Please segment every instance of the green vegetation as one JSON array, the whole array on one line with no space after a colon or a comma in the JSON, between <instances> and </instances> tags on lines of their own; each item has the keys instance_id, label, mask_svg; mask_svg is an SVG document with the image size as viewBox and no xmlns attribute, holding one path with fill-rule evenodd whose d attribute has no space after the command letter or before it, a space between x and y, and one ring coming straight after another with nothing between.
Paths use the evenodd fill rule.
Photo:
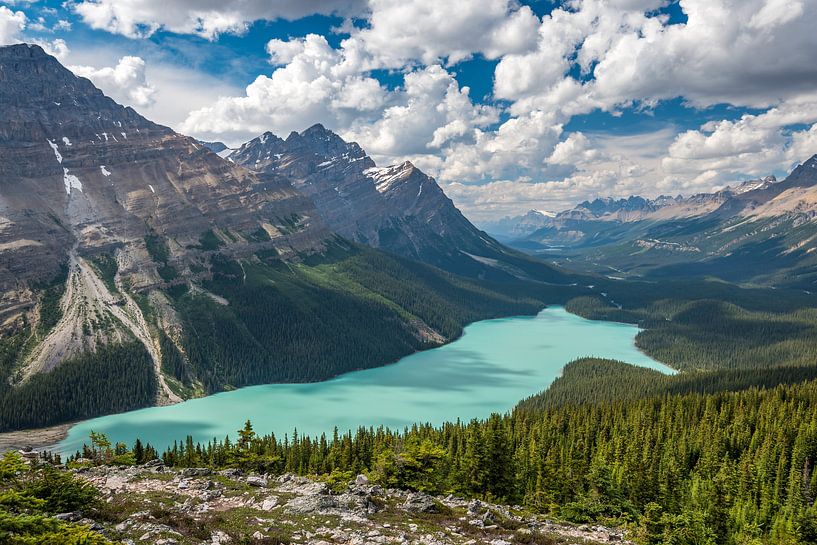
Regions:
<instances>
[{"instance_id":1,"label":"green vegetation","mask_svg":"<svg viewBox=\"0 0 817 545\"><path fill-rule=\"evenodd\" d=\"M767 368L783 365L798 366L814 365L814 355L817 351L817 311L813 308L800 308L794 301L782 313L780 307L786 304L787 295L781 293L779 299L766 303L761 299L739 302L750 305L758 310L751 310L723 300L680 298L638 301L636 306L627 305L623 310L613 305L608 301L627 301L628 293L610 294L607 302L597 297L583 297L572 300L565 306L568 310L584 317L638 323L644 330L636 339L637 346L655 358L677 369L686 371L697 370Z\"/></svg>"},{"instance_id":2,"label":"green vegetation","mask_svg":"<svg viewBox=\"0 0 817 545\"><path fill-rule=\"evenodd\" d=\"M92 531L86 525L71 523L56 519L54 515L70 512L93 513L100 505L98 493L94 487L69 473L58 470L48 464L27 464L17 453L7 453L0 460L0 542L10 545L99 545L111 543L100 534Z\"/></svg>"},{"instance_id":3,"label":"green vegetation","mask_svg":"<svg viewBox=\"0 0 817 545\"><path fill-rule=\"evenodd\" d=\"M637 399L672 394L698 393L703 394L745 390L752 388L770 388L783 384L795 384L817 379L817 366L782 366L769 369L754 368L691 372L668 375L646 368L631 365L620 361L590 358L584 358L569 363L558 378L543 392L520 402L519 408L525 410L542 409L555 406Z\"/></svg>"},{"instance_id":4,"label":"green vegetation","mask_svg":"<svg viewBox=\"0 0 817 545\"><path fill-rule=\"evenodd\" d=\"M204 282L203 288L229 302L225 306L208 295L190 292L175 298L175 304L184 327L181 343L189 361L186 370L188 379L201 382L208 393L234 387L267 382L315 381L348 371L384 365L414 351L438 345L441 336L448 339L457 338L465 324L477 320L513 314L533 314L541 308L542 301L510 290L506 293L429 267L361 247L336 248L321 258L313 258L300 265L289 265L271 257L264 261L234 261L215 255L211 260L212 280ZM180 369L169 367L171 374L182 376Z\"/></svg>"},{"instance_id":5,"label":"green vegetation","mask_svg":"<svg viewBox=\"0 0 817 545\"><path fill-rule=\"evenodd\" d=\"M118 293L118 289L115 283L115 277L118 271L118 264L115 258L109 254L101 254L94 257L90 260L93 267L110 292L114 294Z\"/></svg>"},{"instance_id":6,"label":"green vegetation","mask_svg":"<svg viewBox=\"0 0 817 545\"><path fill-rule=\"evenodd\" d=\"M154 400L157 387L150 356L141 344L136 341L121 345L100 347L94 352L90 352L71 358L52 371L34 376L20 386L0 391L0 431L46 426L58 423L140 408L151 404Z\"/></svg>"},{"instance_id":7,"label":"green vegetation","mask_svg":"<svg viewBox=\"0 0 817 545\"><path fill-rule=\"evenodd\" d=\"M61 273L55 278L49 282L33 286L34 290L39 291L40 295L39 300L39 318L35 332L36 336L40 339L44 338L59 321L62 316L62 310L60 306L60 301L65 291L66 283L68 276L68 271L67 267L63 267Z\"/></svg>"},{"instance_id":8,"label":"green vegetation","mask_svg":"<svg viewBox=\"0 0 817 545\"><path fill-rule=\"evenodd\" d=\"M212 229L206 231L200 236L199 241L199 248L206 251L216 251L225 244L215 235Z\"/></svg>"},{"instance_id":9,"label":"green vegetation","mask_svg":"<svg viewBox=\"0 0 817 545\"><path fill-rule=\"evenodd\" d=\"M329 439L301 437L295 432L290 438L256 437L249 422L239 433L239 440L195 445L189 440L163 453L166 465L232 467L263 472L295 472L331 476L365 472L379 484L443 494L449 493L514 503L576 522L601 522L626 525L641 544L814 543L817 514L813 493L817 476L812 470L817 454L817 382L813 382L714 394L687 393L591 403L567 403L547 407L524 405L511 414L468 423L447 424L441 427L415 426L403 432L363 429Z\"/></svg>"},{"instance_id":10,"label":"green vegetation","mask_svg":"<svg viewBox=\"0 0 817 545\"><path fill-rule=\"evenodd\" d=\"M146 248L152 260L157 263L166 263L170 256L169 248L166 240L158 234L152 233L145 236Z\"/></svg>"},{"instance_id":11,"label":"green vegetation","mask_svg":"<svg viewBox=\"0 0 817 545\"><path fill-rule=\"evenodd\" d=\"M170 256L170 251L166 239L156 234L150 234L145 236L145 241L147 250L153 261L158 265L157 270L160 277L166 282L171 282L178 277L178 272L173 266L168 263Z\"/></svg>"}]
</instances>

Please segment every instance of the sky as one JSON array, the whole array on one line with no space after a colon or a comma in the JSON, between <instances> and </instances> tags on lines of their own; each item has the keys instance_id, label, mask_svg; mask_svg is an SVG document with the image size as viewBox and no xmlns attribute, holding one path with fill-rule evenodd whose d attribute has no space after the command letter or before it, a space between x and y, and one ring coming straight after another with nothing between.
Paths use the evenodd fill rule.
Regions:
<instances>
[{"instance_id":1,"label":"sky","mask_svg":"<svg viewBox=\"0 0 817 545\"><path fill-rule=\"evenodd\" d=\"M182 133L236 146L268 130L282 136L321 123L351 141L357 141L381 166L408 160L435 178L466 215L480 225L532 209L559 211L594 197L698 193L773 173L779 178L817 152L817 0L67 0L0 0L0 43L37 42L77 74L89 78L109 96Z\"/></svg>"}]
</instances>

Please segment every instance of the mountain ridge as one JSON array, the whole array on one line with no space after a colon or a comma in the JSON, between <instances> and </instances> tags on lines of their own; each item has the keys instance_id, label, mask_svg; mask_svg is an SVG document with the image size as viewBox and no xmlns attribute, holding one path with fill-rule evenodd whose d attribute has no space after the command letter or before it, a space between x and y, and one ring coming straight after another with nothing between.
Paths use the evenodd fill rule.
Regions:
<instances>
[{"instance_id":1,"label":"mountain ridge","mask_svg":"<svg viewBox=\"0 0 817 545\"><path fill-rule=\"evenodd\" d=\"M283 176L292 181L293 186L313 200L323 219L332 230L351 240L424 262L458 274L492 280L513 280L520 274L510 271L531 266L523 257L510 251L471 223L456 207L434 180L408 161L380 168L357 143L346 141L319 123L301 132L291 132L285 140L268 131L241 146L227 158L256 172L277 176ZM493 261L503 262L503 266L492 265Z\"/></svg>"},{"instance_id":2,"label":"mountain ridge","mask_svg":"<svg viewBox=\"0 0 817 545\"><path fill-rule=\"evenodd\" d=\"M771 176L748 181L710 193L651 199L634 196L624 199L599 199L584 202L551 218L537 217L534 230L529 225L511 245L533 253L545 252L553 263L584 272L593 272L628 271L631 276L681 277L688 274L700 277L712 276L731 281L811 288L817 279L817 263L814 251L817 237L817 154L798 165L783 181Z\"/></svg>"}]
</instances>

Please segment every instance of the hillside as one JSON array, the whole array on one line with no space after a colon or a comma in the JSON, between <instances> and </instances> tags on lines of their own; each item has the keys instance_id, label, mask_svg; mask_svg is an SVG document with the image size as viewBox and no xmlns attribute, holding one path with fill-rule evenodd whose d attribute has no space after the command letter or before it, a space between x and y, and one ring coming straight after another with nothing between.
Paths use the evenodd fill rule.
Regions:
<instances>
[{"instance_id":1,"label":"hillside","mask_svg":"<svg viewBox=\"0 0 817 545\"><path fill-rule=\"evenodd\" d=\"M559 294L542 283L528 293L518 287L519 277L531 274L564 281L564 274L511 251L507 253L529 268L525 273L483 257L489 265L454 248L458 238L430 234L452 218L470 238L482 238L436 187L435 199L449 203L445 212L430 211L424 219L435 227L415 234L418 246L433 248L443 241L446 250L428 261L436 264L471 263L472 282L431 267L366 247L340 236L331 227L333 215L324 202L320 211L296 173L254 172L224 159L199 142L154 123L111 100L87 80L75 76L37 46L23 44L0 48L0 245L0 380L0 430L40 426L266 382L321 380L351 370L386 364L404 355L456 338L467 322L504 315L536 312L546 299L563 300ZM502 254L504 248L487 238L481 244ZM396 185L412 190L415 173ZM420 182L431 195L437 185L422 178ZM504 285L485 283L492 277Z\"/></svg>"},{"instance_id":2,"label":"hillside","mask_svg":"<svg viewBox=\"0 0 817 545\"><path fill-rule=\"evenodd\" d=\"M321 125L315 125L299 133L293 132L285 140L268 132L246 143L228 155L228 159L258 173L285 178L299 191L313 200L319 213L329 228L347 239L432 265L468 277L499 281L514 281L521 278L567 283L564 276L502 245L468 221L433 179L408 162L379 168L357 143L347 142Z\"/></svg>"}]
</instances>

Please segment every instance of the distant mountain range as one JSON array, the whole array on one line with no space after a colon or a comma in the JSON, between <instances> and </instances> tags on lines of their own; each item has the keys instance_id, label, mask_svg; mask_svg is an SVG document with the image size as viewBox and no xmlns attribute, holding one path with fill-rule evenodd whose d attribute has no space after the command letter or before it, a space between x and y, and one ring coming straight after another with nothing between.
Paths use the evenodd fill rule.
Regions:
<instances>
[{"instance_id":1,"label":"distant mountain range","mask_svg":"<svg viewBox=\"0 0 817 545\"><path fill-rule=\"evenodd\" d=\"M715 277L732 281L814 288L817 275L817 155L795 168L786 179L779 181L773 176L747 181L719 191L688 196L662 196L654 199L632 196L626 199L598 199L583 202L574 208L550 216L533 211L521 216L504 220L499 231L491 225L491 231L507 240L512 238L511 245L536 254L546 255L554 262L583 271L601 272L616 276L679 277Z\"/></svg>"},{"instance_id":2,"label":"distant mountain range","mask_svg":"<svg viewBox=\"0 0 817 545\"><path fill-rule=\"evenodd\" d=\"M152 122L107 97L87 79L77 77L36 45L0 47L0 278L0 429L41 425L186 398L250 384L321 379L353 369L385 364L411 352L450 340L471 320L539 310L543 302L510 286L525 281L567 283L566 275L517 251L509 250L473 226L454 206L434 180L409 163L378 168L360 147L317 125L283 139L267 133L233 151L220 143L203 143Z\"/></svg>"}]
</instances>

